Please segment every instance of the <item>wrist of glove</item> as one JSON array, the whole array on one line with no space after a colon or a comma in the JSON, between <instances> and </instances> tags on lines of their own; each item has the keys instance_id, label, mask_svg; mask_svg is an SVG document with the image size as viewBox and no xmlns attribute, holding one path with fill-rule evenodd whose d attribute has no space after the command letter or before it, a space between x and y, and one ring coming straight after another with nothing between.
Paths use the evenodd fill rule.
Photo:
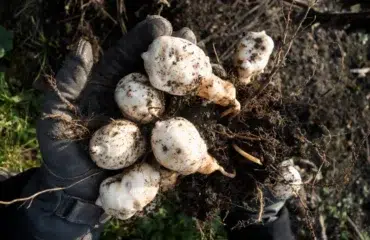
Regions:
<instances>
[{"instance_id":1,"label":"wrist of glove","mask_svg":"<svg viewBox=\"0 0 370 240\"><path fill-rule=\"evenodd\" d=\"M95 205L93 201L88 201L69 194L64 190L41 194L34 199L26 202L18 209L21 221L22 239L33 239L32 237L39 239L78 239L93 233L99 235L107 218L102 209ZM50 180L48 174L42 166L33 176L23 190L23 195L28 196L46 189L52 189L61 185L50 185ZM83 187L92 187L85 183L85 186L78 186L78 188Z\"/></svg>"}]
</instances>

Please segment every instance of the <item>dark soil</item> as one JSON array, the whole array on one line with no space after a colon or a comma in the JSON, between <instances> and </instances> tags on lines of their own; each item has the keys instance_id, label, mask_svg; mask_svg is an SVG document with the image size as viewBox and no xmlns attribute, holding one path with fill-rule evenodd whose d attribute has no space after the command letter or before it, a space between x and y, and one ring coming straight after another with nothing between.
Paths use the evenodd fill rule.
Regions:
<instances>
[{"instance_id":1,"label":"dark soil","mask_svg":"<svg viewBox=\"0 0 370 240\"><path fill-rule=\"evenodd\" d=\"M199 217L205 217L216 208L228 208L232 206L242 206L248 197L248 193L255 197L255 183L263 183L266 177L273 178L274 173L269 166L293 157L307 159L319 168L324 177L321 181L315 180L308 182L298 201L291 201L290 209L294 212L297 230L304 224L307 229L298 233L301 238L312 238L313 234L321 236L321 227L317 220L320 215L327 217L327 235L332 239L343 238L343 230L354 234L354 228L340 217L333 217L333 211L346 212L362 231L366 232L366 222L369 217L367 194L369 163L369 77L360 78L350 73L350 69L365 67L368 63L368 44L364 39L367 35L362 32L347 32L333 29L327 24L307 26L295 36L290 52L273 80L275 87L271 86L259 93L252 87L238 90L238 97L243 107L243 113L237 118L230 122L216 118L204 117L199 120L198 127L208 141L210 151L222 164L237 169L237 177L231 181L218 174L207 177L195 175L184 179L180 186L181 199L187 203L186 208ZM235 2L201 1L195 5L183 2L170 12L175 25L191 27L216 62L216 50L231 79L233 74L230 62L233 46L244 31L251 30L255 31L264 30L274 38L277 51L281 46L285 52L282 36L286 30L291 37L302 17L302 12L292 12L293 26L287 27L283 16L287 17L289 5L282 9L281 5L267 1L265 5L259 1L244 4ZM263 160L265 168L259 168L252 164L244 164L230 146L230 142L236 142L251 154ZM339 9L341 5L322 2L321 9ZM329 207L346 200L348 201L334 210ZM263 81L271 76L267 72L259 81ZM245 18L246 9L254 12ZM351 206L341 207L349 202ZM302 172L310 170L303 167Z\"/></svg>"},{"instance_id":2,"label":"dark soil","mask_svg":"<svg viewBox=\"0 0 370 240\"><path fill-rule=\"evenodd\" d=\"M207 51L213 62L221 64L226 70L228 79L235 82L235 73L231 63L232 56L237 40L241 38L244 32L265 30L275 40L275 49L267 71L247 87L238 86L238 99L242 104L242 114L231 120L219 118L224 108L205 103L197 97L169 97L167 116L184 116L195 124L208 144L209 151L227 171L236 170L237 176L232 180L217 173L207 176L196 174L182 178L174 195L178 197L180 207L190 215L204 220L219 211L228 210L236 206L245 206L245 202L256 199L256 187L273 181L277 174L273 169L284 160L294 158L306 183L298 198L291 200L288 204L299 239L312 239L314 235L321 237L322 227L318 220L320 215L325 218L326 233L329 239L342 239L344 232L348 233L348 239L353 239L357 234L355 228L349 223L348 216L363 233L369 232L367 224L370 217L370 149L369 143L370 125L369 110L370 96L370 77L359 77L351 73L350 69L368 67L369 50L368 35L355 29L331 25L327 22L320 24L309 14L301 26L300 22L304 19L305 9L292 8L281 1L258 1L204 0L195 1L173 0L170 7L158 5L155 1L126 1L126 27L130 29L147 15L160 12L173 23L175 31L185 26L190 27L197 36L199 45ZM82 17L80 5L73 1L43 1L43 5L24 8L24 4L12 4L1 9L6 9L0 16L1 22L10 29L14 29L17 35L13 56L22 55L3 62L10 67L11 74L22 81L23 86L32 86L30 79L42 80L43 73L56 72L69 48L83 35L91 40L97 50L111 46L122 34L121 28L108 15L117 20L115 5L108 1L102 5L97 1L91 1ZM231 143L236 143L240 147L263 162L263 167L246 161L232 149ZM314 10L323 12L329 10L341 11L345 10L341 4L323 0ZM42 13L43 18L38 17L35 24L30 22L29 16L38 16ZM37 43L27 41L28 38L39 39ZM47 58L40 57L40 45L44 54ZM48 41L40 41L41 32ZM302 164L301 159L308 160L309 164ZM64 7L71 2L68 12ZM22 71L26 62L28 67ZM22 14L13 14L22 10Z\"/></svg>"}]
</instances>

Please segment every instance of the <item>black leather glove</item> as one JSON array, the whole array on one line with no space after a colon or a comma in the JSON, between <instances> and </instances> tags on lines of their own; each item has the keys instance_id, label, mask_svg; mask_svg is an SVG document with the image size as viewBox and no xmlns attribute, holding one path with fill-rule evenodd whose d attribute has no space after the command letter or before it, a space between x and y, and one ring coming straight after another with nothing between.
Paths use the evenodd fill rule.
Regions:
<instances>
[{"instance_id":1,"label":"black leather glove","mask_svg":"<svg viewBox=\"0 0 370 240\"><path fill-rule=\"evenodd\" d=\"M288 199L297 194L302 186L302 180L300 174L296 168L295 170L293 159L289 159L280 163L277 168L276 177L274 177L277 183L264 186L260 186L260 190L256 194L262 194L263 200L263 211L260 213L260 200L256 197L254 201L250 201L243 206L236 206L228 212L225 218L229 239L238 239L238 236L245 235L253 239L282 239L287 240L294 239L291 229L288 211L285 207L285 204Z\"/></svg>"},{"instance_id":2,"label":"black leather glove","mask_svg":"<svg viewBox=\"0 0 370 240\"><path fill-rule=\"evenodd\" d=\"M58 187L68 187L63 190L43 194L29 202L22 204L21 208L16 212L20 232L13 234L22 236L12 239L43 239L48 240L97 239L105 218L102 209L94 204L98 196L99 185L102 180L107 177L107 171L97 168L89 157L85 144L81 141L62 138L75 133L70 123L77 123L81 118L94 119L113 117L119 113L114 102L114 91L116 83L125 75L142 69L141 53L147 50L148 46L156 37L173 34L171 24L163 18L158 16L151 16L139 24L120 40L116 46L108 50L99 63L93 68L93 58L91 45L85 41L80 41L76 51L70 55L56 77L56 84L59 94L52 90L47 93L44 101L43 112L44 117L37 123L37 133L44 164L35 172L21 194L27 196L43 190ZM77 181L78 184L68 188ZM189 35L186 30L184 36Z\"/></svg>"}]
</instances>

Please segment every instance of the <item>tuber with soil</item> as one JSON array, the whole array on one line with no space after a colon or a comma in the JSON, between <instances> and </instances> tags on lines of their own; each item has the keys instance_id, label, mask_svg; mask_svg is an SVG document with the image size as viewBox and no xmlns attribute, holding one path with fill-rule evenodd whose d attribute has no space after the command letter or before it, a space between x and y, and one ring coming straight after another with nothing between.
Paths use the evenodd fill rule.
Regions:
<instances>
[{"instance_id":1,"label":"tuber with soil","mask_svg":"<svg viewBox=\"0 0 370 240\"><path fill-rule=\"evenodd\" d=\"M265 31L259 32L249 32L245 37L241 39L236 49L234 57L234 64L238 71L239 77L239 82L243 84L247 84L251 82L251 78L263 72L268 62L274 47L274 43L271 37L267 35Z\"/></svg>"},{"instance_id":2,"label":"tuber with soil","mask_svg":"<svg viewBox=\"0 0 370 240\"><path fill-rule=\"evenodd\" d=\"M135 123L125 120L116 120L95 132L90 141L90 155L93 161L101 168L111 170L121 169L129 166L136 162L146 151L146 141L139 128Z\"/></svg>"},{"instance_id":3,"label":"tuber with soil","mask_svg":"<svg viewBox=\"0 0 370 240\"><path fill-rule=\"evenodd\" d=\"M204 174L210 174L216 171L220 171L224 175L231 178L235 177L235 173L227 173L217 162L217 160L208 153L206 144L193 124L184 118L178 117L156 122L152 132L151 141L153 152L157 161L163 166L169 169L184 175L192 174L198 172Z\"/></svg>"},{"instance_id":4,"label":"tuber with soil","mask_svg":"<svg viewBox=\"0 0 370 240\"><path fill-rule=\"evenodd\" d=\"M240 112L240 104L236 98L236 89L232 83L221 79L212 73L212 67L209 58L199 47L191 42L184 39L168 36L163 36L154 40L147 51L142 54L145 69L149 77L150 82L155 88L173 95L181 96L193 94L211 101L219 105L229 107L221 116L229 115L234 116Z\"/></svg>"},{"instance_id":5,"label":"tuber with soil","mask_svg":"<svg viewBox=\"0 0 370 240\"><path fill-rule=\"evenodd\" d=\"M121 110L124 116L128 118L133 121L144 124L148 123L154 120L162 115L165 109L164 96L163 92L156 89L151 86L147 77L140 73L131 73L120 80L116 87L115 94L115 99L117 104Z\"/></svg>"},{"instance_id":6,"label":"tuber with soil","mask_svg":"<svg viewBox=\"0 0 370 240\"><path fill-rule=\"evenodd\" d=\"M136 212L140 211L155 198L158 192L160 183L160 173L153 167L146 163L142 163L136 165L132 168L125 171L121 174L108 178L101 183L99 192L99 196L96 202L97 205L102 207L107 214L123 220L131 218Z\"/></svg>"}]
</instances>

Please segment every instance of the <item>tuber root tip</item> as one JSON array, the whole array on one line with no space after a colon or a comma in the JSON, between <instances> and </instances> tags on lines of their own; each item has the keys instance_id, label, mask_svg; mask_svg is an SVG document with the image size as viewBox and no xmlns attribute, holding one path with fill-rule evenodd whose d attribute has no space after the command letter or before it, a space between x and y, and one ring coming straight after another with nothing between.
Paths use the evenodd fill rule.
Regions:
<instances>
[{"instance_id":1,"label":"tuber root tip","mask_svg":"<svg viewBox=\"0 0 370 240\"><path fill-rule=\"evenodd\" d=\"M160 182L160 187L163 192L166 192L170 190L174 189L177 183L177 180L180 174L176 172L169 170L165 169L161 169L160 172L161 179Z\"/></svg>"},{"instance_id":2,"label":"tuber root tip","mask_svg":"<svg viewBox=\"0 0 370 240\"><path fill-rule=\"evenodd\" d=\"M252 162L262 166L263 165L260 159L257 158L249 154L243 150L235 144L232 144L232 145L235 150L236 151L246 159Z\"/></svg>"},{"instance_id":3,"label":"tuber root tip","mask_svg":"<svg viewBox=\"0 0 370 240\"><path fill-rule=\"evenodd\" d=\"M239 101L235 99L234 103L233 103L232 107L225 111L221 114L221 118L222 118L229 115L230 118L232 118L236 116L240 113L241 109L241 105Z\"/></svg>"},{"instance_id":4,"label":"tuber root tip","mask_svg":"<svg viewBox=\"0 0 370 240\"><path fill-rule=\"evenodd\" d=\"M233 173L229 173L225 171L223 167L219 165L219 164L215 158L209 154L208 154L207 158L203 163L201 167L200 167L198 171L199 173L207 175L212 173L216 171L220 171L223 175L228 177L233 178L237 175L236 174L235 169Z\"/></svg>"},{"instance_id":5,"label":"tuber root tip","mask_svg":"<svg viewBox=\"0 0 370 240\"><path fill-rule=\"evenodd\" d=\"M99 196L95 203L96 205L102 207L102 202L100 197Z\"/></svg>"},{"instance_id":6,"label":"tuber root tip","mask_svg":"<svg viewBox=\"0 0 370 240\"><path fill-rule=\"evenodd\" d=\"M232 173L226 172L223 167L219 166L221 167L217 170L221 172L220 173L227 177L231 178L235 178L236 177L236 173L235 168Z\"/></svg>"}]
</instances>

